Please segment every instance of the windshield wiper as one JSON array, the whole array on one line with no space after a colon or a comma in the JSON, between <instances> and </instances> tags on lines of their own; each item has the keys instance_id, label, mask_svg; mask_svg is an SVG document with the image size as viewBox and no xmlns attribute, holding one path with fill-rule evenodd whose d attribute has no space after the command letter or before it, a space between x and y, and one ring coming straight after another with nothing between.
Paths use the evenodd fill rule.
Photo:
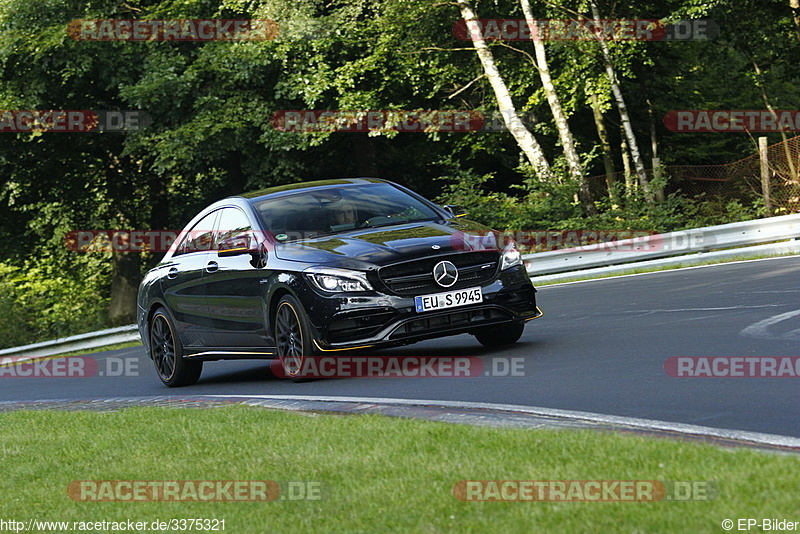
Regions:
<instances>
[{"instance_id":1,"label":"windshield wiper","mask_svg":"<svg viewBox=\"0 0 800 534\"><path fill-rule=\"evenodd\" d=\"M427 217L425 218L411 219L399 220L401 219L386 222L379 224L367 224L357 227L360 228L379 228L383 227L416 222L432 222L440 219L436 217Z\"/></svg>"}]
</instances>

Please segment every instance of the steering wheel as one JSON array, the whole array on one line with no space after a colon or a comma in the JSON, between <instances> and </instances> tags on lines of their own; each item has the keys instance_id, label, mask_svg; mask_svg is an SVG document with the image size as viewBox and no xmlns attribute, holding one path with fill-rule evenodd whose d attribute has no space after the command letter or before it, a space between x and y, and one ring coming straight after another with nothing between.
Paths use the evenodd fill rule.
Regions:
<instances>
[{"instance_id":1,"label":"steering wheel","mask_svg":"<svg viewBox=\"0 0 800 534\"><path fill-rule=\"evenodd\" d=\"M357 227L364 228L372 226L376 224L376 223L381 224L389 222L393 222L393 218L390 216L375 216L366 220Z\"/></svg>"}]
</instances>

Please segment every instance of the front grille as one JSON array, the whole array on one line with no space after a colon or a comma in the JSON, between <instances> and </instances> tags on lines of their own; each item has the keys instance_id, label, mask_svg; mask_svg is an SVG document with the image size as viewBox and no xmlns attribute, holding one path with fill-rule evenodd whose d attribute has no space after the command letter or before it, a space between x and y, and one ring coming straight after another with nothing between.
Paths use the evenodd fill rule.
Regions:
<instances>
[{"instance_id":1,"label":"front grille","mask_svg":"<svg viewBox=\"0 0 800 534\"><path fill-rule=\"evenodd\" d=\"M390 292L402 296L415 296L430 293L464 288L482 284L494 278L498 270L499 252L468 252L460 254L436 256L399 263L381 268L378 273L381 281ZM452 287L444 288L435 282L433 276L433 267L439 262L445 260L452 262L458 270L458 280Z\"/></svg>"}]
</instances>

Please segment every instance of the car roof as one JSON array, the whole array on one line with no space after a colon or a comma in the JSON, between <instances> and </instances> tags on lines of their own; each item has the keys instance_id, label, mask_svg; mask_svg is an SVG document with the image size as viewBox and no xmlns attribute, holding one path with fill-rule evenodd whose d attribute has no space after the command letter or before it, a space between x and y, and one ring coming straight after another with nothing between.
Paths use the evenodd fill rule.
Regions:
<instances>
[{"instance_id":1,"label":"car roof","mask_svg":"<svg viewBox=\"0 0 800 534\"><path fill-rule=\"evenodd\" d=\"M236 196L251 200L259 200L263 197L270 196L283 196L279 193L292 193L307 189L321 189L373 183L392 183L385 180L374 178L342 178L338 179L332 179L304 182L282 185L241 194Z\"/></svg>"}]
</instances>

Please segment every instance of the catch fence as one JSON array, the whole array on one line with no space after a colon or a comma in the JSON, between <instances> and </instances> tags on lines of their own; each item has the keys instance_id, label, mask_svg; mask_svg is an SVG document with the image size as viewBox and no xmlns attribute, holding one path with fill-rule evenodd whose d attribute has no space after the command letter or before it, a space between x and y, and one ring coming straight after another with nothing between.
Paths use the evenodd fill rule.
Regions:
<instances>
[{"instance_id":1,"label":"catch fence","mask_svg":"<svg viewBox=\"0 0 800 534\"><path fill-rule=\"evenodd\" d=\"M739 200L747 206L759 200L768 204L770 214L779 215L800 212L800 135L764 148L760 152L735 162L721 165L671 165L646 171L649 181L660 172L668 179L665 194L680 192L687 197L723 201ZM604 175L590 177L590 182L595 198L608 195L608 177ZM613 174L613 182L636 187L636 179L623 172Z\"/></svg>"}]
</instances>

